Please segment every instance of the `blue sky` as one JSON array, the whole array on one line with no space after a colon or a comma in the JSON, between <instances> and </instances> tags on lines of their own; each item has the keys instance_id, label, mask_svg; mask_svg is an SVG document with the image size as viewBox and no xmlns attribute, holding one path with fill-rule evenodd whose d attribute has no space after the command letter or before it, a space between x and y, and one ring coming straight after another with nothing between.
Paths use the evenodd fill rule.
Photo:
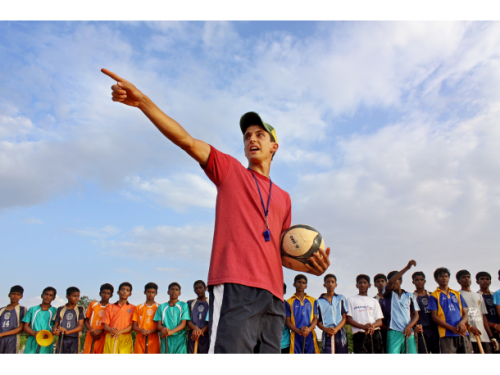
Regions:
<instances>
[{"instance_id":1,"label":"blue sky","mask_svg":"<svg viewBox=\"0 0 500 375\"><path fill-rule=\"evenodd\" d=\"M167 141L139 111L110 101L110 87L114 82L99 72L104 66L135 84L193 135L245 162L238 122L241 114L253 109L277 129L280 148L271 170L273 181L290 193L293 205L292 224L307 223L319 229L332 250L330 271L339 276L339 293L355 295L354 276L402 269L411 258L428 276L428 289L436 287L431 274L439 266L448 266L453 274L466 267L472 274L485 270L495 275L500 267L498 223L500 218L500 134L497 127L500 108L499 22L6 22L0 22L0 190L0 245L3 261L0 290L0 305L6 304L9 287L17 283L25 287L24 305L33 306L44 286L53 285L59 290L56 305L62 304L66 288L75 285L93 299L102 283L130 281L135 287L131 302L143 301L142 288L150 280L160 284L158 302L165 302L168 283L178 281L183 287L182 299L193 298L192 283L198 279L206 279L212 239L216 190L195 162ZM316 297L322 290L321 278L310 277L309 292ZM285 270L285 279L291 292L294 272ZM402 286L413 291L408 276ZM491 289L500 289L500 282L495 278Z\"/></svg>"}]
</instances>

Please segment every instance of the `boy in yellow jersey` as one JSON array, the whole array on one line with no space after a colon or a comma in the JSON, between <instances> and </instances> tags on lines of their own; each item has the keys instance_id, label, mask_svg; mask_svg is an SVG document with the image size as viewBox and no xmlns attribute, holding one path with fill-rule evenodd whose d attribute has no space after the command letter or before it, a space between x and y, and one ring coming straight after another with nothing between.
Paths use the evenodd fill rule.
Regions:
<instances>
[{"instance_id":1,"label":"boy in yellow jersey","mask_svg":"<svg viewBox=\"0 0 500 375\"><path fill-rule=\"evenodd\" d=\"M137 306L132 319L133 321L132 329L138 333L135 342L134 353L139 354L160 354L160 342L157 328L157 324L153 319L158 308L159 304L155 302L155 296L157 295L158 285L152 282L146 284L144 293L146 296L146 302ZM146 343L146 337L147 339L147 346Z\"/></svg>"},{"instance_id":2,"label":"boy in yellow jersey","mask_svg":"<svg viewBox=\"0 0 500 375\"><path fill-rule=\"evenodd\" d=\"M301 354L309 353L310 354L320 354L319 349L314 329L318 321L318 309L316 299L307 295L304 290L307 288L307 278L304 274L299 274L295 277L293 286L297 289L295 293L291 298L287 300L285 305L286 313L286 325L291 331L291 336L290 353Z\"/></svg>"},{"instance_id":3,"label":"boy in yellow jersey","mask_svg":"<svg viewBox=\"0 0 500 375\"><path fill-rule=\"evenodd\" d=\"M109 299L113 296L114 288L111 284L106 283L100 286L100 294L101 300L100 302L94 301L90 303L87 310L84 324L87 330L87 333L84 346L83 354L102 354L103 352L106 333L104 331L103 320L106 306L109 304Z\"/></svg>"},{"instance_id":4,"label":"boy in yellow jersey","mask_svg":"<svg viewBox=\"0 0 500 375\"><path fill-rule=\"evenodd\" d=\"M132 318L135 310L135 306L129 303L128 299L132 293L132 285L127 282L123 282L119 287L118 294L120 298L118 302L106 305L103 321L106 334L103 353L106 354L132 354L133 350L133 343L131 335L132 325Z\"/></svg>"}]
</instances>

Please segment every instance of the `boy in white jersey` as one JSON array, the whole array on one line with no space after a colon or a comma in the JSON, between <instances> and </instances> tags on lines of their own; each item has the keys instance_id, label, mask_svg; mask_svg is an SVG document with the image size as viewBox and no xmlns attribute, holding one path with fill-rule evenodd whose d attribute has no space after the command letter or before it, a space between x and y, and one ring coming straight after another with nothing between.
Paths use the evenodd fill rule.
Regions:
<instances>
[{"instance_id":1,"label":"boy in white jersey","mask_svg":"<svg viewBox=\"0 0 500 375\"><path fill-rule=\"evenodd\" d=\"M359 294L348 298L347 301L348 308L347 317L347 323L352 326L353 338L353 347L354 353L385 353L380 329L382 322L383 316L380 305L376 299L367 296L367 290L371 287L369 275L362 274L357 276L356 281L356 286L359 290Z\"/></svg>"}]
</instances>

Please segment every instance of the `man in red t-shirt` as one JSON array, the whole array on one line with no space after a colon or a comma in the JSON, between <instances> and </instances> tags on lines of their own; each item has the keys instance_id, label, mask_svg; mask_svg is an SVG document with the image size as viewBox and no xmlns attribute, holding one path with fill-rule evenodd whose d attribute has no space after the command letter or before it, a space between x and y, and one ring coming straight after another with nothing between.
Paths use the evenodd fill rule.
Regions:
<instances>
[{"instance_id":1,"label":"man in red t-shirt","mask_svg":"<svg viewBox=\"0 0 500 375\"><path fill-rule=\"evenodd\" d=\"M243 134L245 155L249 163L248 168L243 167L235 158L221 152L204 142L193 138L181 125L161 111L153 102L132 84L106 69L101 70L118 83L112 86L112 100L131 106L139 108L168 139L181 148L197 161L217 188L216 217L213 244L208 278L209 292L209 313L210 353L280 353L281 334L285 319L285 310L283 302L283 274L279 241L282 232L291 225L291 201L289 195L273 183L269 176L272 159L279 147L274 128L263 121L257 113L249 112L241 117L240 127ZM313 267L307 266L311 274L322 275L329 266L329 247L326 251L320 250L311 261Z\"/></svg>"}]
</instances>

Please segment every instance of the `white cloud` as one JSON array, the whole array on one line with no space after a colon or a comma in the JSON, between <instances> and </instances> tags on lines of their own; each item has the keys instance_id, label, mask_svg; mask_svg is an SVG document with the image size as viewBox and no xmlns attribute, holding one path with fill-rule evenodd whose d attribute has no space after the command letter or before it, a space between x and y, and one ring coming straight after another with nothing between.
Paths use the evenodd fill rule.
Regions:
<instances>
[{"instance_id":1,"label":"white cloud","mask_svg":"<svg viewBox=\"0 0 500 375\"><path fill-rule=\"evenodd\" d=\"M193 226L189 225L183 227L159 226L152 228L147 228L140 226L133 228L130 232L126 234L129 239L126 241L116 241L102 240L101 245L106 252L115 255L132 257L140 259L148 257L157 257L171 259L195 259L201 261L208 261L212 245L213 229L213 225L207 225Z\"/></svg>"},{"instance_id":2,"label":"white cloud","mask_svg":"<svg viewBox=\"0 0 500 375\"><path fill-rule=\"evenodd\" d=\"M71 228L67 229L67 231L80 235L94 237L100 237L104 238L105 237L114 236L120 233L120 230L113 226L109 225L99 229L93 228L77 229Z\"/></svg>"}]
</instances>

